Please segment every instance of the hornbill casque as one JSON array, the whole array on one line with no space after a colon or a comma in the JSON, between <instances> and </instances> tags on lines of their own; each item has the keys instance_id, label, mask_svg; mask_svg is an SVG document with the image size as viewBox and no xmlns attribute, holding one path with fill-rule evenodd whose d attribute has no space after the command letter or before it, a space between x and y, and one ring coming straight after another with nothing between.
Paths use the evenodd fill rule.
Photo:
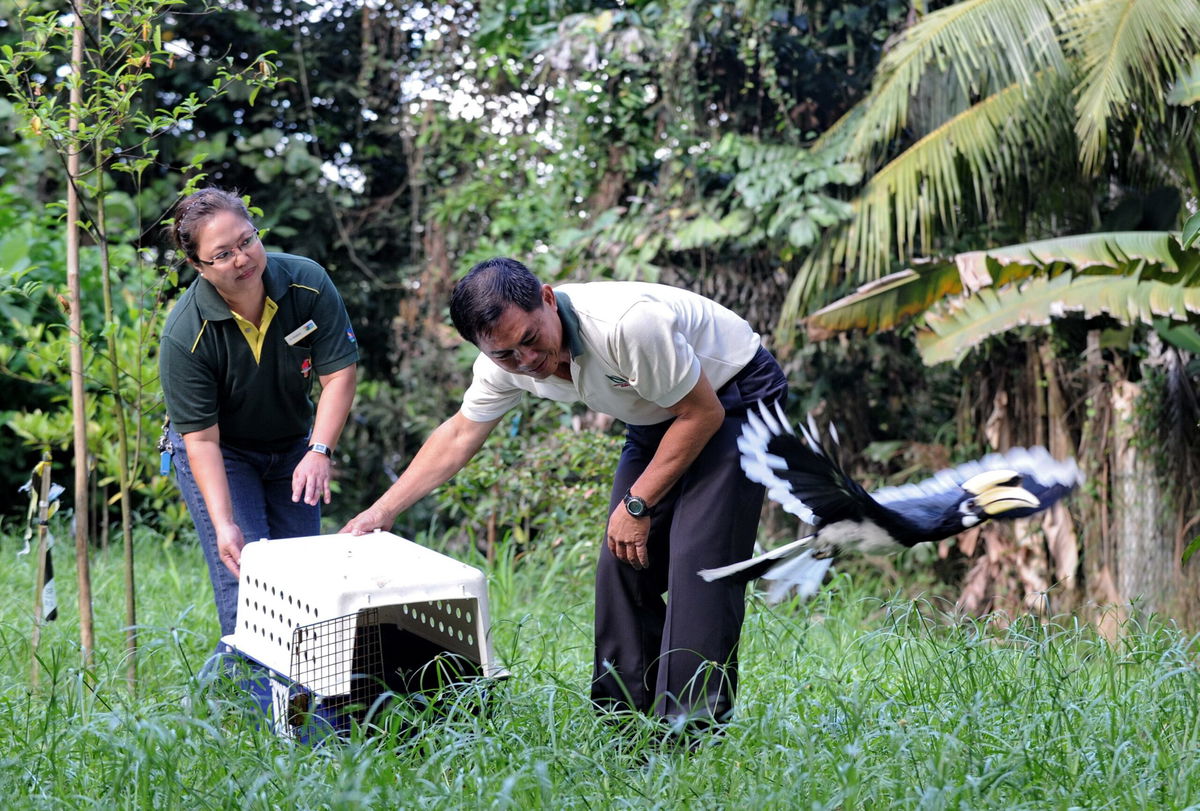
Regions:
<instances>
[{"instance_id":1,"label":"hornbill casque","mask_svg":"<svg viewBox=\"0 0 1200 811\"><path fill-rule=\"evenodd\" d=\"M812 415L797 436L777 403L774 414L760 403L758 416L751 411L738 442L743 470L750 479L764 485L770 498L814 528L813 534L748 560L698 573L707 581L726 578L744 582L760 577L771 582L766 599L776 603L794 589L804 598L816 593L837 552L893 553L920 543L942 540L990 519L1017 519L1047 509L1082 483L1082 475L1074 460L1057 461L1043 447L1017 448L944 470L919 483L867 491L846 474L839 459L836 428L830 426L831 445L821 443Z\"/></svg>"}]
</instances>

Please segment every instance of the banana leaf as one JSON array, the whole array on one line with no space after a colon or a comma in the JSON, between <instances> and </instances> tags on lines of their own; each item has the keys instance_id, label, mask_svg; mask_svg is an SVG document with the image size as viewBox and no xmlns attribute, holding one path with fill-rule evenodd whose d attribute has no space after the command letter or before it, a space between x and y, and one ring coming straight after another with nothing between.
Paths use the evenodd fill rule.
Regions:
<instances>
[{"instance_id":1,"label":"banana leaf","mask_svg":"<svg viewBox=\"0 0 1200 811\"><path fill-rule=\"evenodd\" d=\"M990 337L1024 325L1047 325L1052 318L1077 313L1089 317L1108 315L1124 323L1140 322L1153 325L1156 317L1185 321L1200 315L1200 286L1188 286L1157 281L1146 281L1135 276L1061 274L1055 278L1035 277L1022 284L996 289L985 289L942 313L926 312L925 327L917 332L917 345L923 360L930 365L947 361L960 361L973 347Z\"/></svg>"},{"instance_id":2,"label":"banana leaf","mask_svg":"<svg viewBox=\"0 0 1200 811\"><path fill-rule=\"evenodd\" d=\"M870 283L807 317L804 321L810 339L821 340L836 332L859 328L871 332L893 329L907 321L924 315L940 304L949 315L957 309L974 309L971 300L985 291L1008 287L1033 278L1110 276L1187 287L1200 286L1200 250L1183 250L1176 234L1169 232L1115 232L1064 237L958 254L952 260L932 261Z\"/></svg>"}]
</instances>

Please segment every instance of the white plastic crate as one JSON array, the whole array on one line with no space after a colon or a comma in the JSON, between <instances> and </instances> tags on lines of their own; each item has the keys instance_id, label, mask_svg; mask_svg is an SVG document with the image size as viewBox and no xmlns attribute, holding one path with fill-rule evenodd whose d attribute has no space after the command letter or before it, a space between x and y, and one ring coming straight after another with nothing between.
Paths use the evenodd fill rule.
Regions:
<instances>
[{"instance_id":1,"label":"white plastic crate","mask_svg":"<svg viewBox=\"0 0 1200 811\"><path fill-rule=\"evenodd\" d=\"M273 720L278 731L291 732L299 725L297 708L313 713L323 702L328 706L367 702L385 689L395 692L425 688L442 676L438 672L450 659L459 663L456 673L495 678L507 675L494 658L488 638L490 623L485 578L482 571L386 531L362 536L336 535L258 541L243 547L236 631L221 640L233 650L272 670Z\"/></svg>"}]
</instances>

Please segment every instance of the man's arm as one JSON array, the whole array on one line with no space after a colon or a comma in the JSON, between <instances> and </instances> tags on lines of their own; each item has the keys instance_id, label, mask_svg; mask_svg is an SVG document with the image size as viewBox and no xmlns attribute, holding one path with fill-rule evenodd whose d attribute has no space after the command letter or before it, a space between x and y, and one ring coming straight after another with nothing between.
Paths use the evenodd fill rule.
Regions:
<instances>
[{"instance_id":1,"label":"man's arm","mask_svg":"<svg viewBox=\"0 0 1200 811\"><path fill-rule=\"evenodd\" d=\"M668 409L676 417L665 433L655 454L646 468L630 488L631 493L643 499L651 506L657 504L678 481L724 422L725 411L703 370L696 384L683 399ZM628 513L623 504L618 504L609 519L607 543L611 552L619 559L639 569L648 566L647 540L650 521L649 517L635 518Z\"/></svg>"},{"instance_id":2,"label":"man's arm","mask_svg":"<svg viewBox=\"0 0 1200 811\"><path fill-rule=\"evenodd\" d=\"M373 504L345 525L340 532L359 535L378 529L389 529L399 514L449 479L466 465L482 445L500 418L486 422L474 422L458 412L434 430L397 481Z\"/></svg>"},{"instance_id":3,"label":"man's arm","mask_svg":"<svg viewBox=\"0 0 1200 811\"><path fill-rule=\"evenodd\" d=\"M219 426L214 425L202 430L182 434L192 475L202 496L216 535L217 547L220 559L235 576L240 576L240 554L245 542L242 531L234 520L229 487L220 446Z\"/></svg>"},{"instance_id":4,"label":"man's arm","mask_svg":"<svg viewBox=\"0 0 1200 811\"><path fill-rule=\"evenodd\" d=\"M331 448L336 447L354 398L356 387L356 363L320 377L322 387L317 406L310 442L324 444ZM330 503L331 459L323 454L311 452L305 454L294 470L292 478L292 501L297 502L303 499L306 504L315 505L321 497L326 504Z\"/></svg>"}]
</instances>

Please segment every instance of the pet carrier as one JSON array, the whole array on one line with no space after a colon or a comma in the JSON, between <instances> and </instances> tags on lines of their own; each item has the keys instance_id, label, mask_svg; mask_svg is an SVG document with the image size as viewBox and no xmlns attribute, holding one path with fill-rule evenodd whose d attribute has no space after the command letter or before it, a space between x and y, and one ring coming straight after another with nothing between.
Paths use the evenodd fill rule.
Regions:
<instances>
[{"instance_id":1,"label":"pet carrier","mask_svg":"<svg viewBox=\"0 0 1200 811\"><path fill-rule=\"evenodd\" d=\"M480 570L385 531L362 536L336 535L259 541L243 547L236 630L221 640L230 653L247 660L255 677L246 680L279 734L306 739L348 730L353 720L362 721L395 696L433 695L447 687L507 676L495 660L488 637L490 623L485 578Z\"/></svg>"}]
</instances>

